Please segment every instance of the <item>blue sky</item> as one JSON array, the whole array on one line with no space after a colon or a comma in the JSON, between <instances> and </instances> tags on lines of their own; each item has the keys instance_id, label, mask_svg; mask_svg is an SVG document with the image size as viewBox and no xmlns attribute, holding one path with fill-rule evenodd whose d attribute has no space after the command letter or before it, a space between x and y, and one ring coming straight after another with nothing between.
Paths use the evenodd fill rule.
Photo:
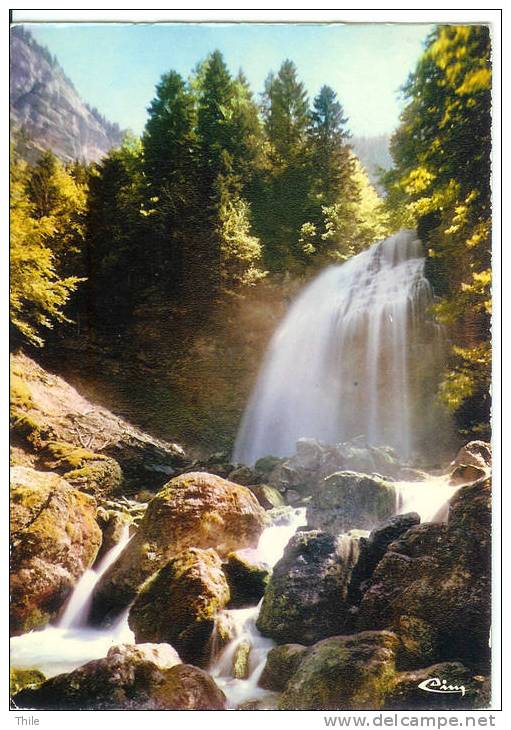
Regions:
<instances>
[{"instance_id":1,"label":"blue sky","mask_svg":"<svg viewBox=\"0 0 511 730\"><path fill-rule=\"evenodd\" d=\"M300 77L312 98L324 83L335 88L350 120L349 126L354 135L374 135L392 131L397 125L402 104L399 89L415 66L432 26L413 24L199 24L195 23L135 24L49 24L25 24L37 40L55 54L82 97L112 121L139 134L145 125L147 107L154 95L154 88L162 73L174 69L186 77L197 63L216 47L221 50L230 69L235 73L241 65L256 95L263 90L264 80L270 70L277 71L282 61L289 57L296 63Z\"/></svg>"}]
</instances>

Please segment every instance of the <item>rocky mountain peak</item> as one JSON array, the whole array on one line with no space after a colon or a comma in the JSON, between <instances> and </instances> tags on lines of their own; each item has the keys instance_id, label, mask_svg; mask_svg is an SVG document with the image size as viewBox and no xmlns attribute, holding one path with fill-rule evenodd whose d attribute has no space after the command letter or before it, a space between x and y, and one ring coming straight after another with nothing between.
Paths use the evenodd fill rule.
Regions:
<instances>
[{"instance_id":1,"label":"rocky mountain peak","mask_svg":"<svg viewBox=\"0 0 511 730\"><path fill-rule=\"evenodd\" d=\"M22 154L30 161L36 159L41 151L49 148L65 162L75 160L96 161L122 142L123 132L117 124L110 123L97 111L84 102L56 59L48 50L37 43L28 30L21 26L14 26L11 30L10 106L12 129L21 131Z\"/></svg>"}]
</instances>

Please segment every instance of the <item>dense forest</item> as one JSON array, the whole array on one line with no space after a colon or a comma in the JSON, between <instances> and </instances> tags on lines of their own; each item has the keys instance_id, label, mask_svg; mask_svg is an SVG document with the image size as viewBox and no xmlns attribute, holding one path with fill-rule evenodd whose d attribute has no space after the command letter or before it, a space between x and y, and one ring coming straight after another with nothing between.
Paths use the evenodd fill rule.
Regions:
<instances>
[{"instance_id":1,"label":"dense forest","mask_svg":"<svg viewBox=\"0 0 511 730\"><path fill-rule=\"evenodd\" d=\"M200 62L187 80L171 70L160 78L142 137L126 136L124 143L96 164L63 164L48 150L34 166L25 162L14 139L11 163L11 315L13 344L40 345L71 336L107 336L129 330L136 312L168 303L183 310L190 326L260 290L304 280L329 262L341 262L402 227L416 227L427 249L429 275L436 296L435 315L445 325L453 347L438 395L455 414L462 434L487 434L489 421L491 192L490 188L491 80L489 32L484 26L441 26L431 34L419 63L403 89L407 103L390 146L395 166L381 178L387 194L380 198L350 146L349 121L334 90L324 85L314 99L309 99L292 60L268 75L260 100L255 97L242 71L232 76L219 50Z\"/></svg>"}]
</instances>

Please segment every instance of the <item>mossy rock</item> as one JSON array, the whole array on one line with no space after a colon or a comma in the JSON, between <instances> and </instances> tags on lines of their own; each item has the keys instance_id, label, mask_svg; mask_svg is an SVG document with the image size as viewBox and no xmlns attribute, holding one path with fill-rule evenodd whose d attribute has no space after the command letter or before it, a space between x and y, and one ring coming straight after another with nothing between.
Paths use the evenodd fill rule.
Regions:
<instances>
[{"instance_id":1,"label":"mossy rock","mask_svg":"<svg viewBox=\"0 0 511 730\"><path fill-rule=\"evenodd\" d=\"M360 529L371 530L395 513L396 505L396 496L393 484L376 475L370 475L353 472L337 472L324 479L317 487L307 508L307 522L310 527L323 530L337 535L355 528Z\"/></svg>"},{"instance_id":2,"label":"mossy rock","mask_svg":"<svg viewBox=\"0 0 511 730\"><path fill-rule=\"evenodd\" d=\"M130 610L129 625L133 631L137 642L165 642L174 646L183 660L201 666L207 664L210 656L210 643L215 627L216 616L228 604L230 593L220 558L213 549L191 548L180 553L145 584Z\"/></svg>"},{"instance_id":3,"label":"mossy rock","mask_svg":"<svg viewBox=\"0 0 511 730\"><path fill-rule=\"evenodd\" d=\"M277 457L270 455L268 455L257 460L254 467L256 471L260 472L264 475L268 475L275 467L282 463L285 459L281 457Z\"/></svg>"},{"instance_id":4,"label":"mossy rock","mask_svg":"<svg viewBox=\"0 0 511 730\"><path fill-rule=\"evenodd\" d=\"M224 570L231 592L230 608L240 608L257 605L264 594L271 574L271 570L266 564L258 562L253 562L241 551L239 552L231 552L227 557L227 561L224 565Z\"/></svg>"},{"instance_id":5,"label":"mossy rock","mask_svg":"<svg viewBox=\"0 0 511 730\"><path fill-rule=\"evenodd\" d=\"M178 663L170 646L164 653L153 645L141 645L134 647L112 647L105 658L90 662L69 673L59 675L48 680L38 687L25 689L14 696L16 707L48 710L225 710L225 696L208 674L199 668Z\"/></svg>"},{"instance_id":6,"label":"mossy rock","mask_svg":"<svg viewBox=\"0 0 511 730\"><path fill-rule=\"evenodd\" d=\"M280 698L278 706L280 710L320 710L327 711L340 710L355 711L380 710L384 705L385 699L395 683L395 657L398 644L397 636L387 631L369 631L349 636L337 636L322 640L306 651L296 671L289 680L286 688Z\"/></svg>"},{"instance_id":7,"label":"mossy rock","mask_svg":"<svg viewBox=\"0 0 511 730\"><path fill-rule=\"evenodd\" d=\"M265 594L257 621L257 627L262 634L271 638L278 643L299 643L310 645L323 638L345 632L351 617L347 596L352 571L359 554L358 539L345 535L335 536L319 531L298 531L290 540L281 559L275 565Z\"/></svg>"},{"instance_id":8,"label":"mossy rock","mask_svg":"<svg viewBox=\"0 0 511 730\"><path fill-rule=\"evenodd\" d=\"M297 670L306 653L307 649L305 646L298 644L284 644L271 649L267 656L266 663L260 678L258 684L262 688L277 692L281 692L285 690L288 682L291 677Z\"/></svg>"},{"instance_id":9,"label":"mossy rock","mask_svg":"<svg viewBox=\"0 0 511 730\"><path fill-rule=\"evenodd\" d=\"M20 377L11 371L10 388L10 402L12 406L23 409L28 410L33 406L32 394L29 385Z\"/></svg>"},{"instance_id":10,"label":"mossy rock","mask_svg":"<svg viewBox=\"0 0 511 730\"><path fill-rule=\"evenodd\" d=\"M85 448L58 441L50 441L44 447L44 462L48 467L57 471L74 487L95 496L104 496L116 493L123 483L123 474L120 466L117 461L102 454L95 453Z\"/></svg>"},{"instance_id":11,"label":"mossy rock","mask_svg":"<svg viewBox=\"0 0 511 730\"><path fill-rule=\"evenodd\" d=\"M11 472L10 506L11 526L11 597L10 612L11 630L16 635L42 627L56 617L79 578L92 564L97 554L101 541L101 532L96 521L96 503L93 498L74 489L57 474L37 471L28 467L12 467Z\"/></svg>"},{"instance_id":12,"label":"mossy rock","mask_svg":"<svg viewBox=\"0 0 511 730\"><path fill-rule=\"evenodd\" d=\"M280 507L285 505L285 501L280 491L273 486L265 484L261 484L259 485L251 485L250 488L263 508L268 510Z\"/></svg>"},{"instance_id":13,"label":"mossy rock","mask_svg":"<svg viewBox=\"0 0 511 730\"><path fill-rule=\"evenodd\" d=\"M172 479L150 502L137 532L115 564L103 575L94 592L91 619L98 624L108 622L126 608L135 597L145 581L183 550L193 547L202 548L214 548L223 558L233 550L256 546L267 521L264 511L248 488L238 485L206 472L190 472Z\"/></svg>"},{"instance_id":14,"label":"mossy rock","mask_svg":"<svg viewBox=\"0 0 511 730\"><path fill-rule=\"evenodd\" d=\"M52 437L53 433L52 429L41 421L38 417L21 409L16 406L12 406L10 410L10 427L12 435L19 440L29 446L30 450L39 451L43 448L48 439Z\"/></svg>"},{"instance_id":15,"label":"mossy rock","mask_svg":"<svg viewBox=\"0 0 511 730\"><path fill-rule=\"evenodd\" d=\"M81 468L88 461L95 461L107 459L104 455L97 454L83 447L76 446L76 445L60 441L50 441L45 448L46 456L49 464L52 468L64 470L66 472Z\"/></svg>"},{"instance_id":16,"label":"mossy rock","mask_svg":"<svg viewBox=\"0 0 511 730\"><path fill-rule=\"evenodd\" d=\"M238 679L247 679L249 675L249 663L252 646L249 641L243 641L238 644L235 650L233 658L232 673L232 677Z\"/></svg>"},{"instance_id":17,"label":"mossy rock","mask_svg":"<svg viewBox=\"0 0 511 730\"><path fill-rule=\"evenodd\" d=\"M42 684L46 679L45 675L40 671L36 669L24 669L10 668L10 694L11 696L19 692L25 688L35 688Z\"/></svg>"}]
</instances>

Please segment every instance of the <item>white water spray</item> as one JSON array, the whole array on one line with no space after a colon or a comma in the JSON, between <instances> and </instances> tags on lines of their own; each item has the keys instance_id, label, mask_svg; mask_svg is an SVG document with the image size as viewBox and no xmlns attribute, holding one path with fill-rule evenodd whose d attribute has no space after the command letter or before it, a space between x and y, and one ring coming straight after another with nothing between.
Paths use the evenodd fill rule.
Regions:
<instances>
[{"instance_id":1,"label":"white water spray","mask_svg":"<svg viewBox=\"0 0 511 730\"><path fill-rule=\"evenodd\" d=\"M17 668L38 668L48 677L73 670L89 661L104 657L113 645L134 643L134 636L128 625L128 611L124 612L114 625L106 629L98 629L87 626L87 617L94 588L103 574L118 557L129 541L129 527L126 525L120 540L104 557L97 568L86 571L76 586L58 624L39 631L33 631L11 639L11 665Z\"/></svg>"},{"instance_id":2,"label":"white water spray","mask_svg":"<svg viewBox=\"0 0 511 730\"><path fill-rule=\"evenodd\" d=\"M272 640L262 636L256 626L261 604L256 606L242 609L235 609L224 611L233 628L234 637L221 654L215 658L209 671L226 695L229 708L235 709L240 703L259 700L272 693L257 686L266 662L267 654L275 644ZM251 552L254 559L265 562L272 568L281 557L288 542L299 527L305 525L305 508L298 508L282 516L281 520L277 521L262 533L257 548ZM248 677L244 679L233 678L233 662L238 649L242 643L248 644L250 648L248 663Z\"/></svg>"},{"instance_id":3,"label":"white water spray","mask_svg":"<svg viewBox=\"0 0 511 730\"><path fill-rule=\"evenodd\" d=\"M436 387L433 375L438 373L443 351L442 329L427 316L433 293L424 273L425 261L421 244L413 231L401 231L342 264L329 267L308 285L291 307L272 339L257 383L244 415L234 449L233 461L250 464L265 455L287 456L294 453L296 441L302 437L311 437L333 445L363 434L370 445L392 445L400 456L407 458L424 442L434 423L438 440L439 417L432 418L433 395ZM420 418L413 417L420 408Z\"/></svg>"}]
</instances>

